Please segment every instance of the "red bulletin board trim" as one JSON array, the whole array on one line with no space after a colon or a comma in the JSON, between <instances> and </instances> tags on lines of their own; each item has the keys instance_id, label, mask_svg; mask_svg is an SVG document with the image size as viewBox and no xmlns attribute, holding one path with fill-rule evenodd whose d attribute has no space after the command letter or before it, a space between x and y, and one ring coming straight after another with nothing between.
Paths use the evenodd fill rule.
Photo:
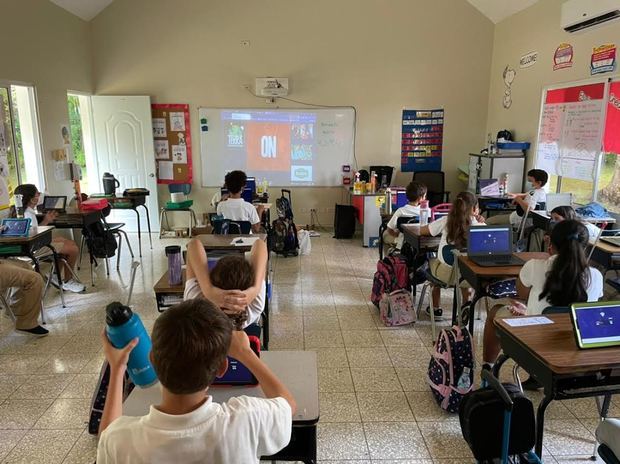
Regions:
<instances>
[{"instance_id":1,"label":"red bulletin board trim","mask_svg":"<svg viewBox=\"0 0 620 464\"><path fill-rule=\"evenodd\" d=\"M562 103L568 103L581 101L584 95L591 100L600 100L604 98L605 90L605 82L590 84L571 87L552 90L547 91L545 103L547 104Z\"/></svg>"},{"instance_id":2,"label":"red bulletin board trim","mask_svg":"<svg viewBox=\"0 0 620 464\"><path fill-rule=\"evenodd\" d=\"M180 184L187 183L192 184L193 180L193 172L192 153L190 121L189 106L188 104L155 104L151 104L152 110L167 110L168 112L177 110L178 111L184 111L185 129L185 137L187 157L188 177L186 181L168 180L157 179L157 184ZM174 131L178 133L182 131Z\"/></svg>"}]
</instances>

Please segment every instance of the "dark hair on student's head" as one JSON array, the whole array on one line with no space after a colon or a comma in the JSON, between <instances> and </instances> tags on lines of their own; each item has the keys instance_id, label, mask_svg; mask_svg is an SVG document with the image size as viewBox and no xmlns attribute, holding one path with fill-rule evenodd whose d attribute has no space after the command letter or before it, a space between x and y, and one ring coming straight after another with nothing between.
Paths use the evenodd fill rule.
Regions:
<instances>
[{"instance_id":1,"label":"dark hair on student's head","mask_svg":"<svg viewBox=\"0 0 620 464\"><path fill-rule=\"evenodd\" d=\"M18 194L22 195L22 203L24 210L28 207L33 199L39 192L36 186L32 184L20 184L14 189L13 193L14 195ZM14 206L12 206L9 215L12 217L16 217L16 211Z\"/></svg>"},{"instance_id":2,"label":"dark hair on student's head","mask_svg":"<svg viewBox=\"0 0 620 464\"><path fill-rule=\"evenodd\" d=\"M214 380L227 355L231 342L232 324L229 318L211 302L201 298L185 301L167 310L156 320L152 334L152 355L154 368L161 384L173 394L187 394L199 392L207 388Z\"/></svg>"},{"instance_id":3,"label":"dark hair on student's head","mask_svg":"<svg viewBox=\"0 0 620 464\"><path fill-rule=\"evenodd\" d=\"M225 290L245 290L249 288L254 284L255 274L251 264L242 256L228 255L219 259L209 275L212 284L216 287Z\"/></svg>"},{"instance_id":4,"label":"dark hair on student's head","mask_svg":"<svg viewBox=\"0 0 620 464\"><path fill-rule=\"evenodd\" d=\"M567 306L573 303L587 302L587 289L591 279L585 250L589 237L587 228L578 220L565 220L556 224L551 232L550 241L557 254L547 274L543 289L539 296L541 300L546 298L552 306Z\"/></svg>"},{"instance_id":5,"label":"dark hair on student's head","mask_svg":"<svg viewBox=\"0 0 620 464\"><path fill-rule=\"evenodd\" d=\"M471 224L471 218L473 210L477 204L477 196L469 192L465 191L458 194L447 217L447 242L458 248L465 248L467 245L467 237Z\"/></svg>"},{"instance_id":6,"label":"dark hair on student's head","mask_svg":"<svg viewBox=\"0 0 620 464\"><path fill-rule=\"evenodd\" d=\"M575 210L570 206L556 206L551 212L551 214L555 214L563 218L563 220L575 220L577 217Z\"/></svg>"},{"instance_id":7,"label":"dark hair on student's head","mask_svg":"<svg viewBox=\"0 0 620 464\"><path fill-rule=\"evenodd\" d=\"M242 191L247 181L247 177L244 172L239 170L235 170L225 175L225 185L229 192L233 194L236 194Z\"/></svg>"},{"instance_id":8,"label":"dark hair on student's head","mask_svg":"<svg viewBox=\"0 0 620 464\"><path fill-rule=\"evenodd\" d=\"M406 196L409 202L413 202L421 200L425 196L427 192L427 188L424 184L417 182L413 181L407 185L406 190Z\"/></svg>"},{"instance_id":9,"label":"dark hair on student's head","mask_svg":"<svg viewBox=\"0 0 620 464\"><path fill-rule=\"evenodd\" d=\"M545 186L547 182L549 177L547 172L541 169L532 169L527 172L527 176L531 177L538 182L540 182L541 186L541 187Z\"/></svg>"}]
</instances>

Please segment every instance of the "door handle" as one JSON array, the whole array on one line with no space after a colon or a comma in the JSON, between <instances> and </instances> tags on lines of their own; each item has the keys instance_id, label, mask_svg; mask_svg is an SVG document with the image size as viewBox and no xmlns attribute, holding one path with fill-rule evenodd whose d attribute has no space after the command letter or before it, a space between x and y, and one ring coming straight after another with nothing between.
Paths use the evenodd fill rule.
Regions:
<instances>
[{"instance_id":1,"label":"door handle","mask_svg":"<svg viewBox=\"0 0 620 464\"><path fill-rule=\"evenodd\" d=\"M153 178L151 177L155 177L155 174L154 173L150 173L149 176L149 177Z\"/></svg>"}]
</instances>

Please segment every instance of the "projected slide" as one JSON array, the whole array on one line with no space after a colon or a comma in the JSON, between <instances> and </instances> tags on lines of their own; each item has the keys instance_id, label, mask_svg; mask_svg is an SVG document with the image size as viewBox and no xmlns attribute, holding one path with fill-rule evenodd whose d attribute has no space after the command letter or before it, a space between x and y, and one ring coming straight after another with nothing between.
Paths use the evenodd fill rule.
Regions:
<instances>
[{"instance_id":1,"label":"projected slide","mask_svg":"<svg viewBox=\"0 0 620 464\"><path fill-rule=\"evenodd\" d=\"M221 186L225 172L236 169L242 169L259 180L265 178L275 186L306 185L341 185L341 165L353 163L354 118L351 109L308 110L268 110L218 109L200 109L201 129L201 148L204 186Z\"/></svg>"}]
</instances>

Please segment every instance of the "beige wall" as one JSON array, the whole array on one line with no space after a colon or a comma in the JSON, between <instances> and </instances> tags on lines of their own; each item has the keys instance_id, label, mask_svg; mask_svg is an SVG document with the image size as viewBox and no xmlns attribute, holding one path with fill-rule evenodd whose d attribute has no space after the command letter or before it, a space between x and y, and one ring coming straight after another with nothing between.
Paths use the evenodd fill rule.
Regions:
<instances>
[{"instance_id":1,"label":"beige wall","mask_svg":"<svg viewBox=\"0 0 620 464\"><path fill-rule=\"evenodd\" d=\"M68 124L67 90L90 92L92 88L92 66L89 42L89 27L87 23L46 0L3 0L1 5L2 27L0 27L0 41L3 45L0 66L0 80L17 81L34 85L37 91L40 126L48 191L59 194L70 194L73 186L69 181L61 182L55 181L51 151L62 146L60 130L61 125Z\"/></svg>"},{"instance_id":2,"label":"beige wall","mask_svg":"<svg viewBox=\"0 0 620 464\"><path fill-rule=\"evenodd\" d=\"M572 34L565 32L560 25L561 4L564 0L541 0L535 5L511 17L496 25L489 101L488 122L488 131L494 133L505 128L513 131L518 139L531 141L534 146L537 137L542 91L543 87L558 83L575 81L590 78L590 60L593 47L606 43L613 42L620 46L620 21ZM574 48L574 63L572 68L553 71L553 56L558 45L563 42L571 43ZM502 98L504 94L503 71L506 65L510 65L518 71L512 87L513 105L508 111L502 107ZM534 66L524 69L518 69L520 57L531 51L539 51L539 61ZM528 161L531 167L534 163L535 151L531 149Z\"/></svg>"},{"instance_id":3,"label":"beige wall","mask_svg":"<svg viewBox=\"0 0 620 464\"><path fill-rule=\"evenodd\" d=\"M469 151L478 151L485 138L489 81L494 25L464 0L337 0L316 0L309 2L282 0L187 0L180 2L165 0L116 0L113 4L94 19L92 25L95 90L97 94L149 94L156 103L190 103L194 149L195 180L193 198L198 201L200 212L207 206L211 191L201 188L197 106L234 107L266 107L265 101L250 96L241 86L253 83L254 77L267 75L284 76L291 78L291 98L325 105L354 105L358 111L357 138L357 158L363 168L371 163L399 166L400 115L403 108L445 108L444 169L450 191L463 188L456 178L456 165L466 162ZM341 189L299 189L295 189L293 201L299 224L307 223L309 215L300 213L312 207L325 210L341 199ZM331 224L333 217L331 210L320 215L322 224ZM245 48L240 45L241 40L250 40L252 46ZM403 183L410 179L411 174L399 176ZM281 107L299 106L282 102Z\"/></svg>"}]
</instances>

